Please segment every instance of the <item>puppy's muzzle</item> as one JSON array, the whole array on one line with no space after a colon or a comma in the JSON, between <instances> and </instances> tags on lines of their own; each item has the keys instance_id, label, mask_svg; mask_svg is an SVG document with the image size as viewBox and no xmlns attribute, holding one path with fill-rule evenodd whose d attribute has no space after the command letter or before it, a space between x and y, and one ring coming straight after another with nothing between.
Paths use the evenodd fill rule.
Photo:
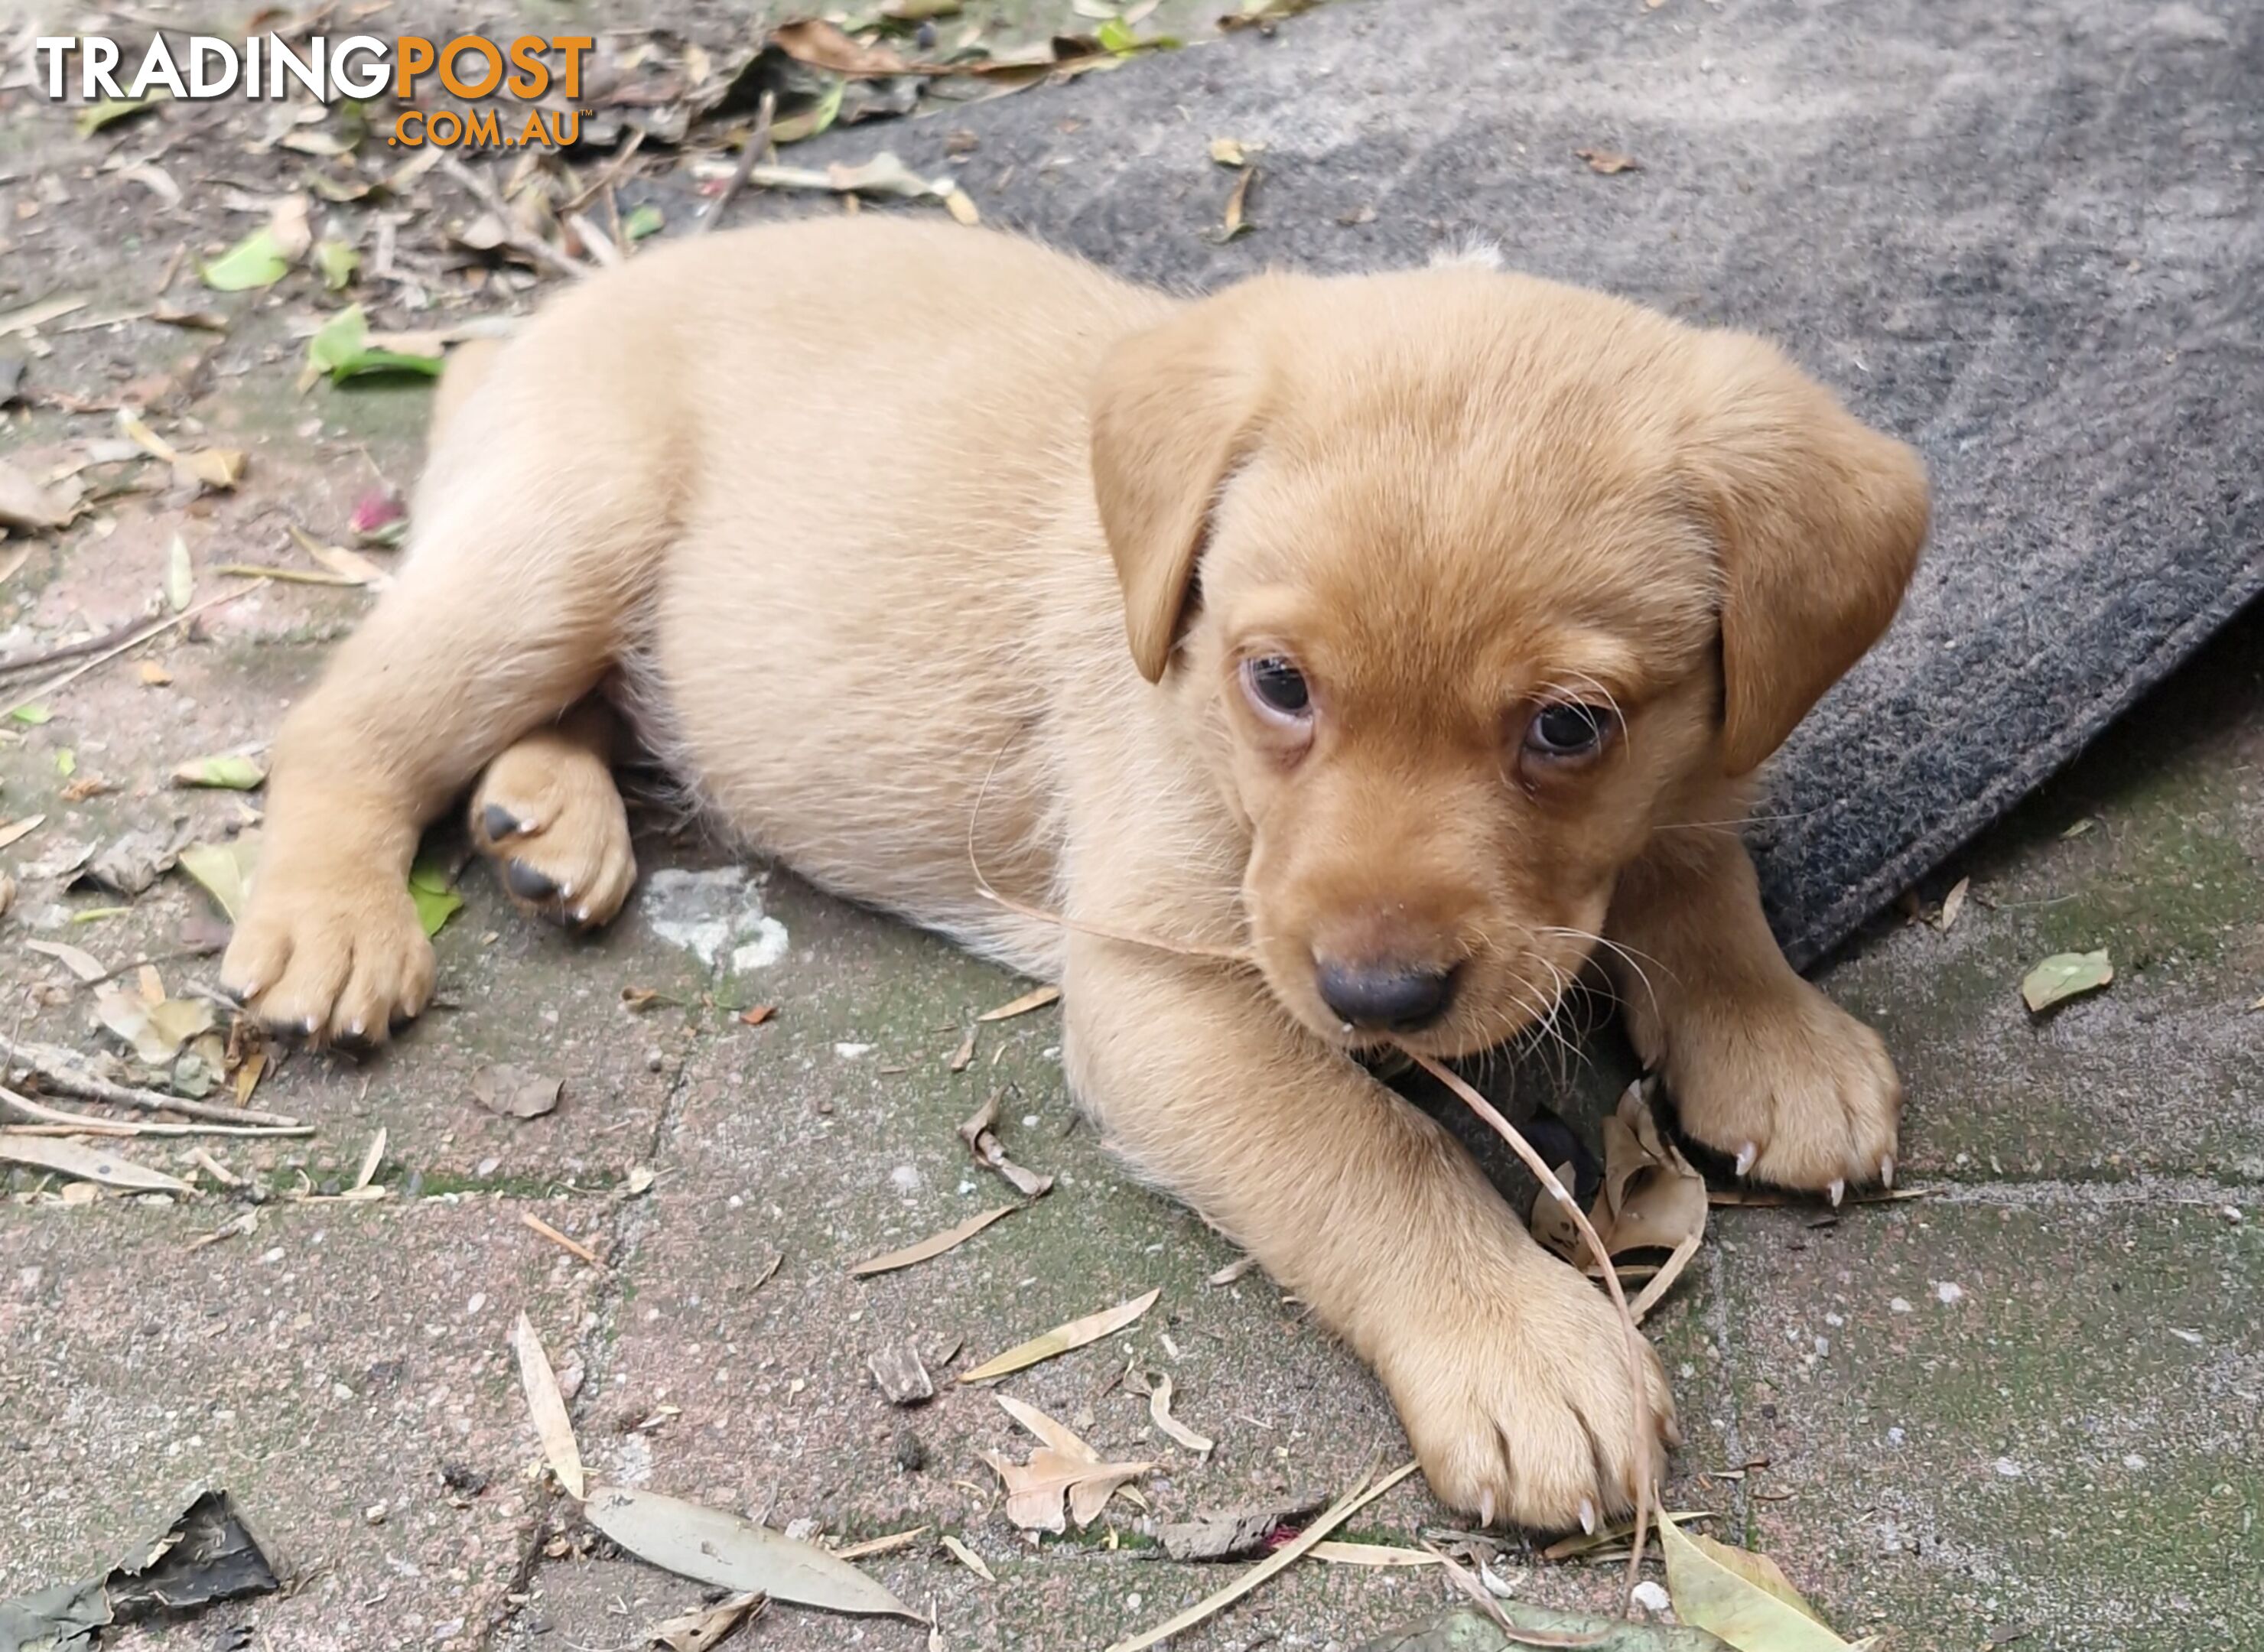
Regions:
<instances>
[{"instance_id":1,"label":"puppy's muzzle","mask_svg":"<svg viewBox=\"0 0 2264 1652\"><path fill-rule=\"evenodd\" d=\"M1373 959L1353 961L1317 960L1317 984L1320 997L1331 1011L1348 1025L1364 1031L1404 1032L1431 1025L1445 1013L1453 1000L1458 968L1440 969L1397 959Z\"/></svg>"}]
</instances>

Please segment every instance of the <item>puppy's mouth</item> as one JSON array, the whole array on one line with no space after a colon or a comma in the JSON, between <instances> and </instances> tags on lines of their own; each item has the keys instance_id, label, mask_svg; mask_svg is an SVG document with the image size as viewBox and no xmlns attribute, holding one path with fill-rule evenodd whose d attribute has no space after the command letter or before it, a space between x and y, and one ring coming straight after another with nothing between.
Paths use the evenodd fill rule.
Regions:
<instances>
[{"instance_id":1,"label":"puppy's mouth","mask_svg":"<svg viewBox=\"0 0 2264 1652\"><path fill-rule=\"evenodd\" d=\"M1535 1033L1552 1024L1571 980L1560 969L1556 977L1564 988L1539 989L1521 981L1506 982L1467 961L1455 967L1442 983L1403 982L1361 1000L1347 994L1339 984L1286 992L1278 978L1272 982L1276 998L1310 1031L1353 1055L1368 1058L1401 1051L1448 1061L1473 1056ZM1544 967L1535 972L1548 981L1551 972Z\"/></svg>"},{"instance_id":2,"label":"puppy's mouth","mask_svg":"<svg viewBox=\"0 0 2264 1652\"><path fill-rule=\"evenodd\" d=\"M1570 943L1563 947L1527 944L1512 952L1480 950L1443 966L1389 958L1342 960L1310 953L1303 946L1286 945L1260 948L1262 970L1277 1001L1310 1032L1353 1055L1370 1057L1397 1050L1447 1061L1472 1056L1555 1029L1593 949Z\"/></svg>"}]
</instances>

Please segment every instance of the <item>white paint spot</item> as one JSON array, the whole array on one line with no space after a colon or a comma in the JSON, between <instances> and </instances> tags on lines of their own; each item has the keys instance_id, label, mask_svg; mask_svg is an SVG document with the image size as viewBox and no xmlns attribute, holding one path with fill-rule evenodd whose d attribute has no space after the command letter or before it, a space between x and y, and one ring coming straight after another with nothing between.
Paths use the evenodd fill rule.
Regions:
<instances>
[{"instance_id":1,"label":"white paint spot","mask_svg":"<svg viewBox=\"0 0 2264 1652\"><path fill-rule=\"evenodd\" d=\"M1905 1443L1906 1437L1905 1431L1901 1426L1893 1426L1887 1431L1886 1438L1890 1445L1899 1446Z\"/></svg>"},{"instance_id":2,"label":"white paint spot","mask_svg":"<svg viewBox=\"0 0 2264 1652\"><path fill-rule=\"evenodd\" d=\"M731 955L730 968L734 973L744 973L772 967L783 960L789 950L790 939L786 927L776 919L765 916L757 921L755 940L735 948Z\"/></svg>"},{"instance_id":3,"label":"white paint spot","mask_svg":"<svg viewBox=\"0 0 2264 1652\"><path fill-rule=\"evenodd\" d=\"M923 1178L917 1167L910 1164L896 1166L890 1172L889 1179L892 1185L900 1192L909 1194L917 1192L922 1185Z\"/></svg>"},{"instance_id":4,"label":"white paint spot","mask_svg":"<svg viewBox=\"0 0 2264 1652\"><path fill-rule=\"evenodd\" d=\"M874 1047L870 1043L837 1042L833 1047L837 1057L843 1060L856 1060L868 1054Z\"/></svg>"},{"instance_id":5,"label":"white paint spot","mask_svg":"<svg viewBox=\"0 0 2264 1652\"><path fill-rule=\"evenodd\" d=\"M696 873L669 867L652 873L640 899L644 918L659 938L688 951L710 970L718 967L727 957L732 972L769 967L785 958L790 942L785 925L765 914L759 888L744 867L728 867Z\"/></svg>"},{"instance_id":6,"label":"white paint spot","mask_svg":"<svg viewBox=\"0 0 2264 1652\"><path fill-rule=\"evenodd\" d=\"M2144 1471L2148 1466L2148 1461L2143 1455L2133 1453L2125 1455L2122 1460L2122 1467L2133 1472Z\"/></svg>"},{"instance_id":7,"label":"white paint spot","mask_svg":"<svg viewBox=\"0 0 2264 1652\"><path fill-rule=\"evenodd\" d=\"M1898 1296L1890 1299L1890 1308L1891 1313L1906 1315L1913 1311L1912 1304L1906 1299Z\"/></svg>"},{"instance_id":8,"label":"white paint spot","mask_svg":"<svg viewBox=\"0 0 2264 1652\"><path fill-rule=\"evenodd\" d=\"M1938 1282L1934 1287L1934 1295L1942 1305L1954 1305L1962 1301L1966 1294L1962 1286L1951 1282Z\"/></svg>"},{"instance_id":9,"label":"white paint spot","mask_svg":"<svg viewBox=\"0 0 2264 1652\"><path fill-rule=\"evenodd\" d=\"M474 1293L468 1300L466 1310L468 1314L477 1315L485 1307L486 1300L484 1293Z\"/></svg>"},{"instance_id":10,"label":"white paint spot","mask_svg":"<svg viewBox=\"0 0 2264 1652\"><path fill-rule=\"evenodd\" d=\"M2001 1457L1995 1461L1994 1468L1999 1476L2008 1479L2015 1479L2022 1477L2024 1470L2010 1458Z\"/></svg>"},{"instance_id":11,"label":"white paint spot","mask_svg":"<svg viewBox=\"0 0 2264 1652\"><path fill-rule=\"evenodd\" d=\"M1664 1613L1670 1609L1671 1602L1665 1590L1655 1581L1645 1579L1636 1585L1631 1596L1633 1601L1649 1612Z\"/></svg>"}]
</instances>

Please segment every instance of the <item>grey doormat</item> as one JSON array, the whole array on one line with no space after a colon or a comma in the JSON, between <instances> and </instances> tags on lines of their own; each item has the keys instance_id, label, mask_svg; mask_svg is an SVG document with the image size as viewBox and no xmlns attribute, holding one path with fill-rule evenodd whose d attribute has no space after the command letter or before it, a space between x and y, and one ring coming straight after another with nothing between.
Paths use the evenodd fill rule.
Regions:
<instances>
[{"instance_id":1,"label":"grey doormat","mask_svg":"<svg viewBox=\"0 0 2264 1652\"><path fill-rule=\"evenodd\" d=\"M2038 783L2264 587L2264 9L2246 0L1877 0L1827 6L1767 0L1341 0L1286 24L927 120L844 129L796 152L845 160L891 147L922 170L955 173L992 223L1021 228L1139 278L1207 287L1275 264L1332 272L1407 264L1473 235L1498 240L1513 266L1774 337L1876 424L1916 443L1934 468L1937 525L1928 561L1889 641L1821 705L1781 757L1756 841L1774 922L1796 961L1810 961ZM1245 236L1212 243L1233 178L1208 157L1215 137L1261 147ZM1574 153L1587 149L1632 156L1639 169L1600 175ZM970 155L946 152L953 130L976 135Z\"/></svg>"}]
</instances>

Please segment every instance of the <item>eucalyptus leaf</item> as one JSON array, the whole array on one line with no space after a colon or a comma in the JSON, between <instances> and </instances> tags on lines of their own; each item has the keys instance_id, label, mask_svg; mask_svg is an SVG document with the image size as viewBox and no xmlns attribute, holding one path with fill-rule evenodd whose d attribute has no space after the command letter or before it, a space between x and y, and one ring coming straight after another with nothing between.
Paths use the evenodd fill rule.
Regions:
<instances>
[{"instance_id":1,"label":"eucalyptus leaf","mask_svg":"<svg viewBox=\"0 0 2264 1652\"><path fill-rule=\"evenodd\" d=\"M624 1548L663 1569L715 1587L766 1593L775 1599L858 1615L893 1615L925 1621L876 1580L825 1550L787 1537L735 1514L656 1494L609 1486L591 1488L584 1512L589 1522Z\"/></svg>"},{"instance_id":2,"label":"eucalyptus leaf","mask_svg":"<svg viewBox=\"0 0 2264 1652\"><path fill-rule=\"evenodd\" d=\"M1663 1521L1658 1533L1667 1568L1669 1592L1676 1615L1687 1624L1707 1630L1738 1652L1850 1652L1849 1645L1827 1627L1768 1558L1681 1531L1673 1521Z\"/></svg>"}]
</instances>

